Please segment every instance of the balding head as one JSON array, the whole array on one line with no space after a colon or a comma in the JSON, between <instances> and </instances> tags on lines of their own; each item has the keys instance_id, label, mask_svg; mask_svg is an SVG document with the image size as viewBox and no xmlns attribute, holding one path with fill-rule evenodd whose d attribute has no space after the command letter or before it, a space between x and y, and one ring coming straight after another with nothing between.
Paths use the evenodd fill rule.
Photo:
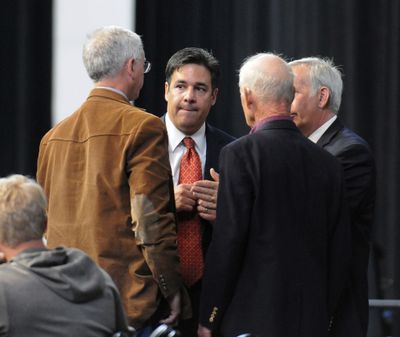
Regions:
<instances>
[{"instance_id":1,"label":"balding head","mask_svg":"<svg viewBox=\"0 0 400 337\"><path fill-rule=\"evenodd\" d=\"M290 105L293 99L294 94L293 83L293 74L289 65L280 57L271 53L262 53L252 56L245 60L240 70L239 77L239 84L243 107L247 121L250 126L258 119L272 115L283 115L288 116L290 112ZM246 97L251 99L250 103L256 103L251 106L247 106Z\"/></svg>"},{"instance_id":2,"label":"balding head","mask_svg":"<svg viewBox=\"0 0 400 337\"><path fill-rule=\"evenodd\" d=\"M285 61L280 57L271 53L262 53L249 57L243 64L240 70L239 79L239 86L241 90L247 88L255 92L260 99L266 103L269 101L277 101L284 100L290 104L293 99L293 75L291 69Z\"/></svg>"}]
</instances>

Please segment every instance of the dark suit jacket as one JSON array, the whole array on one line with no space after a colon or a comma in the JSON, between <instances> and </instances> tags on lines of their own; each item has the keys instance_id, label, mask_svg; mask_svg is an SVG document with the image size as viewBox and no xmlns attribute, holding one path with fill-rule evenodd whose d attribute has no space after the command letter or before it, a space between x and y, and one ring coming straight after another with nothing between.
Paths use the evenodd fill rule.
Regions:
<instances>
[{"instance_id":1,"label":"dark suit jacket","mask_svg":"<svg viewBox=\"0 0 400 337\"><path fill-rule=\"evenodd\" d=\"M200 310L200 323L215 331L219 329L223 336L236 336L246 331L261 336L288 337L327 337L329 316L333 312L348 274L348 258L350 254L350 231L344 207L343 183L340 166L334 158L304 137L290 120L276 120L265 123L256 133L241 138L228 145L220 153L220 179L217 215L212 241L207 256Z\"/></svg>"},{"instance_id":2,"label":"dark suit jacket","mask_svg":"<svg viewBox=\"0 0 400 337\"><path fill-rule=\"evenodd\" d=\"M235 138L221 130L206 123L206 130L205 132L207 145L206 156L205 170L204 175L204 179L212 180L210 173L210 169L213 168L219 173L219 155L222 148L229 143L236 139ZM203 251L204 256L211 240L212 230L212 224L205 220L202 220L202 241ZM161 118L164 123L165 121L165 114Z\"/></svg>"},{"instance_id":3,"label":"dark suit jacket","mask_svg":"<svg viewBox=\"0 0 400 337\"><path fill-rule=\"evenodd\" d=\"M206 126L206 135L207 147L205 169L204 175L204 179L212 180L210 173L210 169L213 168L219 173L219 158L220 152L224 146L236 139L230 135L219 129L214 127L207 123ZM212 231L213 226L207 220L202 220L202 236L203 252L205 256L209 245L211 241Z\"/></svg>"},{"instance_id":4,"label":"dark suit jacket","mask_svg":"<svg viewBox=\"0 0 400 337\"><path fill-rule=\"evenodd\" d=\"M339 160L343 167L347 202L350 210L352 227L352 248L353 252L351 280L342 301L338 312L335 316L332 328L332 336L366 337L368 325L368 293L367 272L369 256L369 234L373 219L375 199L375 167L374 160L368 145L364 140L352 131L344 127L337 118L334 123L330 126L317 143Z\"/></svg>"}]
</instances>

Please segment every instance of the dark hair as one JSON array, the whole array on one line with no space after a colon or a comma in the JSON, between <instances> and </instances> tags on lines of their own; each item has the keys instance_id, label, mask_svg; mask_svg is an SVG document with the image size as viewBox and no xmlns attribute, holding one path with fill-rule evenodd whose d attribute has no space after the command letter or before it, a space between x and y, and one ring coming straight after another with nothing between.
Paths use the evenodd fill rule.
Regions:
<instances>
[{"instance_id":1,"label":"dark hair","mask_svg":"<svg viewBox=\"0 0 400 337\"><path fill-rule=\"evenodd\" d=\"M166 66L165 73L167 82L170 83L171 78L173 73L178 69L187 64L196 64L201 65L205 67L209 70L211 77L211 81L213 89L217 87L217 84L220 73L220 69L218 60L209 52L201 48L192 47L188 47L180 50L173 54L169 60Z\"/></svg>"}]
</instances>

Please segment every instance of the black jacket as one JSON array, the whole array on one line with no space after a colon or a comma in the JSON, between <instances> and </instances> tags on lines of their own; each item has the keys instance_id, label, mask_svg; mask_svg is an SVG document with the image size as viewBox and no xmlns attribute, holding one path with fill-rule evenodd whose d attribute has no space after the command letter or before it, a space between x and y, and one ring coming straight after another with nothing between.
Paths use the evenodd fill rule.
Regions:
<instances>
[{"instance_id":1,"label":"black jacket","mask_svg":"<svg viewBox=\"0 0 400 337\"><path fill-rule=\"evenodd\" d=\"M319 140L317 144L336 157L341 164L344 172L345 188L345 193L351 216L352 246L353 253L351 273L351 280L341 300L341 304L333 322L331 335L341 337L363 337L367 335L369 309L368 304L368 278L367 274L369 255L369 237L373 220L376 190L375 177L375 163L370 149L366 141L349 129L344 127L337 118Z\"/></svg>"},{"instance_id":2,"label":"black jacket","mask_svg":"<svg viewBox=\"0 0 400 337\"><path fill-rule=\"evenodd\" d=\"M350 230L344 202L343 182L340 165L332 156L304 137L290 120L276 120L265 123L256 133L241 138L226 146L221 153L217 216L212 240L207 256L200 310L200 323L213 330L219 330L223 336L231 337L247 332L260 336L289 337L327 337L329 319L335 309L345 282L348 278L348 258L350 254Z\"/></svg>"}]
</instances>

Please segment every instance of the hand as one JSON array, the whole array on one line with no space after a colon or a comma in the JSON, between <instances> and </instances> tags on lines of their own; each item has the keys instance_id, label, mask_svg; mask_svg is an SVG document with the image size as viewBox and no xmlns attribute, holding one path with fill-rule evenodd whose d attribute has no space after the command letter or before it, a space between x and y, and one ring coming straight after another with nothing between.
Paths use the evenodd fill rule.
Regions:
<instances>
[{"instance_id":1,"label":"hand","mask_svg":"<svg viewBox=\"0 0 400 337\"><path fill-rule=\"evenodd\" d=\"M219 175L214 169L210 169L210 173L214 181L206 180L201 180L194 183L192 189L191 189L198 200L197 202L198 204L197 209L200 217L208 221L213 221L216 219L217 197L219 181Z\"/></svg>"},{"instance_id":2,"label":"hand","mask_svg":"<svg viewBox=\"0 0 400 337\"><path fill-rule=\"evenodd\" d=\"M211 337L212 335L212 331L205 327L200 324L199 324L198 328L197 333L199 337Z\"/></svg>"},{"instance_id":3,"label":"hand","mask_svg":"<svg viewBox=\"0 0 400 337\"><path fill-rule=\"evenodd\" d=\"M210 170L210 174L214 181L219 182L219 175L212 167Z\"/></svg>"},{"instance_id":4,"label":"hand","mask_svg":"<svg viewBox=\"0 0 400 337\"><path fill-rule=\"evenodd\" d=\"M180 184L174 188L174 191L176 207L177 212L186 211L192 211L193 209L196 205L197 199L196 199L194 194L191 190L192 185L188 184Z\"/></svg>"},{"instance_id":5,"label":"hand","mask_svg":"<svg viewBox=\"0 0 400 337\"><path fill-rule=\"evenodd\" d=\"M162 320L160 320L160 323L167 324L171 326L175 326L177 325L181 310L181 298L180 291L178 291L178 292L169 298L167 298L168 303L170 308L170 313L168 317Z\"/></svg>"}]
</instances>

